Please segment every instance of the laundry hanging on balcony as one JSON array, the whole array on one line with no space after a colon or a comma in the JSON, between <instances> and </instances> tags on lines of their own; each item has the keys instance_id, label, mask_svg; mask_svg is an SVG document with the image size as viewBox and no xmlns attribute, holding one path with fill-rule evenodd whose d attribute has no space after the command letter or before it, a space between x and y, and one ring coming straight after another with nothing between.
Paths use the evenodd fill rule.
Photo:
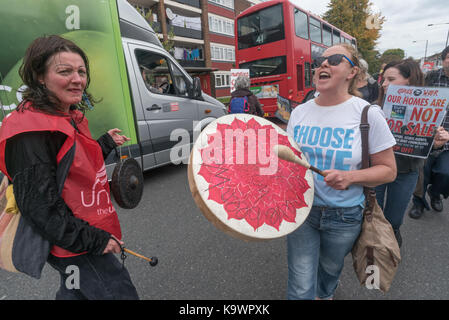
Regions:
<instances>
[{"instance_id":1,"label":"laundry hanging on balcony","mask_svg":"<svg viewBox=\"0 0 449 320\"><path fill-rule=\"evenodd\" d=\"M188 17L172 13L168 14L167 15L167 16L171 22L171 25L190 29L201 31L201 18L199 17Z\"/></svg>"},{"instance_id":2,"label":"laundry hanging on balcony","mask_svg":"<svg viewBox=\"0 0 449 320\"><path fill-rule=\"evenodd\" d=\"M193 60L201 60L203 59L202 54L202 49L193 49L176 47L174 49L174 55L175 59L182 60L192 61Z\"/></svg>"}]
</instances>

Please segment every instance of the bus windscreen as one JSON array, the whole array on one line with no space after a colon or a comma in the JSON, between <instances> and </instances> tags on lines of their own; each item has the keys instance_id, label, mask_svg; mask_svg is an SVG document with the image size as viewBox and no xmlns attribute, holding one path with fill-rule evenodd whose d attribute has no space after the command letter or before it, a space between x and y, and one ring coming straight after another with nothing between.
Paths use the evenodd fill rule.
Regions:
<instances>
[{"instance_id":1,"label":"bus windscreen","mask_svg":"<svg viewBox=\"0 0 449 320\"><path fill-rule=\"evenodd\" d=\"M281 4L266 8L250 15L243 17L238 20L238 49L244 49L264 44L281 40L285 38L283 19L283 15L282 4Z\"/></svg>"},{"instance_id":2,"label":"bus windscreen","mask_svg":"<svg viewBox=\"0 0 449 320\"><path fill-rule=\"evenodd\" d=\"M286 56L280 56L276 57L258 60L240 64L241 69L250 69L250 78L254 78L266 76L276 75L286 73L287 69L286 62Z\"/></svg>"}]
</instances>

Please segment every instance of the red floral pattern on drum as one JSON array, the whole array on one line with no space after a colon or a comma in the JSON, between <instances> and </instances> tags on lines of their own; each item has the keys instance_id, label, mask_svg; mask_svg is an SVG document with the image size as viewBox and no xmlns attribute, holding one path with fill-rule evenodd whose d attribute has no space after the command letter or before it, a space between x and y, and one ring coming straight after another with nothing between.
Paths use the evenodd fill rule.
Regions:
<instances>
[{"instance_id":1,"label":"red floral pattern on drum","mask_svg":"<svg viewBox=\"0 0 449 320\"><path fill-rule=\"evenodd\" d=\"M268 225L278 230L283 220L295 223L296 210L307 206L303 195L310 187L305 178L306 169L296 164L276 158L277 164L277 171L271 175L261 175L259 169L270 165L261 163L258 158L255 163L249 162L248 148L250 139L244 139L244 149L245 162L241 164L235 164L237 148L235 136L231 145L226 145L226 130L236 130L240 129L244 132L258 132L253 141L258 148L265 148L265 155L269 157L271 148L268 136L273 134L277 136L277 144L289 146L301 158L300 152L290 146L287 136L281 135L270 125L262 125L253 118L246 123L235 118L231 124L217 124L217 132L208 135L208 146L200 150L202 159L202 163L199 173L208 183L209 199L223 205L229 219L245 220L256 230L264 224ZM226 150L230 151L232 147L233 160L230 164L225 160ZM210 161L211 155L217 161Z\"/></svg>"}]
</instances>

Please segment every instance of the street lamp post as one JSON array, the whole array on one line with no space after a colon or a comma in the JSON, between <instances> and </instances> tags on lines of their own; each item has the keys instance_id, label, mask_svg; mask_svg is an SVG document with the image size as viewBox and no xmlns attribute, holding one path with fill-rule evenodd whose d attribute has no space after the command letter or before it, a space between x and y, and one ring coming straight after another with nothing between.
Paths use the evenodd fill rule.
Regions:
<instances>
[{"instance_id":1,"label":"street lamp post","mask_svg":"<svg viewBox=\"0 0 449 320\"><path fill-rule=\"evenodd\" d=\"M449 22L447 23L442 23L432 24L428 24L428 26L442 25L449 24ZM446 41L445 48L448 46L449 38L449 28L448 30L447 37Z\"/></svg>"},{"instance_id":2,"label":"street lamp post","mask_svg":"<svg viewBox=\"0 0 449 320\"><path fill-rule=\"evenodd\" d=\"M428 40L416 40L412 42L415 43L421 41L426 41L425 52L424 59L424 63L427 57L427 56Z\"/></svg>"}]
</instances>

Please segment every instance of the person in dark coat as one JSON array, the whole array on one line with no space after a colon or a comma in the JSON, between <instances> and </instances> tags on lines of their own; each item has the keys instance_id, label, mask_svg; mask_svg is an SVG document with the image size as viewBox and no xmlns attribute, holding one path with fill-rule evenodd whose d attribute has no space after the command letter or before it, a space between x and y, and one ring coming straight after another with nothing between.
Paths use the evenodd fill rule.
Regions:
<instances>
[{"instance_id":1,"label":"person in dark coat","mask_svg":"<svg viewBox=\"0 0 449 320\"><path fill-rule=\"evenodd\" d=\"M236 90L231 93L231 100L236 97L247 97L249 105L249 114L257 115L258 116L263 117L263 111L260 103L258 99L250 90L250 81L249 77L243 76L238 76L235 82L235 86Z\"/></svg>"},{"instance_id":2,"label":"person in dark coat","mask_svg":"<svg viewBox=\"0 0 449 320\"><path fill-rule=\"evenodd\" d=\"M445 198L449 197L449 133L449 113L447 113L441 126L437 130L434 137L434 142L432 152L426 160L424 167L421 170L419 179L413 195L413 205L409 212L410 218L419 219L423 214L425 209L429 210L431 208L437 212L443 212L443 205L442 196ZM428 87L445 87L449 88L449 46L443 50L441 55L442 63L442 68L430 72L426 75L425 84ZM426 197L426 192L430 198L430 207Z\"/></svg>"},{"instance_id":3,"label":"person in dark coat","mask_svg":"<svg viewBox=\"0 0 449 320\"><path fill-rule=\"evenodd\" d=\"M379 93L379 86L377 82L372 78L368 72L368 63L364 59L360 59L360 63L362 75L361 80L357 83L359 92L362 94L362 98L370 103L374 103L378 99Z\"/></svg>"}]
</instances>

